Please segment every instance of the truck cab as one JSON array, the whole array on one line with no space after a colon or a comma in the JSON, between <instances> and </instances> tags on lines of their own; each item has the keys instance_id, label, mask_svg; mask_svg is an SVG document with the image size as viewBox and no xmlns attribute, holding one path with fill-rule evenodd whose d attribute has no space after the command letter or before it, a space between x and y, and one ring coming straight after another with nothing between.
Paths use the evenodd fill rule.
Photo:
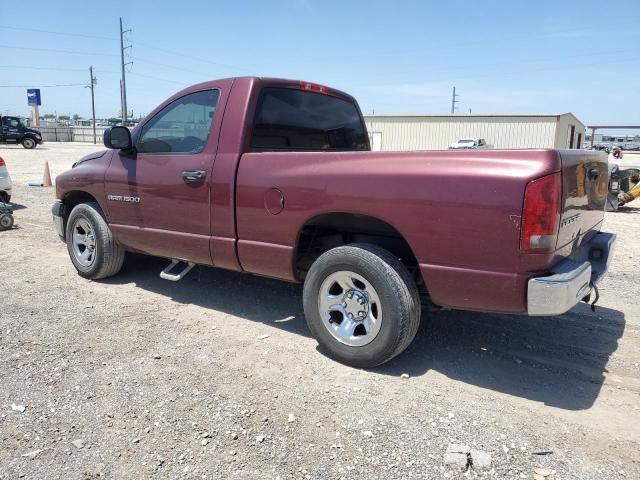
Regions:
<instances>
[{"instance_id":1,"label":"truck cab","mask_svg":"<svg viewBox=\"0 0 640 480\"><path fill-rule=\"evenodd\" d=\"M19 117L11 116L0 116L0 143L10 143L21 144L26 149L34 149L37 145L42 144L42 136L39 130L25 125Z\"/></svg>"}]
</instances>

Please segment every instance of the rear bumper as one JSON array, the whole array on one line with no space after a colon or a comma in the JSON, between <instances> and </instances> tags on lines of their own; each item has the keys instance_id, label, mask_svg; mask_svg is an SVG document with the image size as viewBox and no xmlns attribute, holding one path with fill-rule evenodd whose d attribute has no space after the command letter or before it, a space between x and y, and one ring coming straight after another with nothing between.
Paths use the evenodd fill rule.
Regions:
<instances>
[{"instance_id":1,"label":"rear bumper","mask_svg":"<svg viewBox=\"0 0 640 480\"><path fill-rule=\"evenodd\" d=\"M56 200L52 207L52 211L54 228L56 232L63 242L65 240L64 217L65 212L65 208L64 204L60 201Z\"/></svg>"},{"instance_id":2,"label":"rear bumper","mask_svg":"<svg viewBox=\"0 0 640 480\"><path fill-rule=\"evenodd\" d=\"M532 315L557 315L565 313L582 300L590 295L592 288L606 273L613 255L616 239L614 234L600 232L570 257L556 265L549 276L531 278L528 282L527 293L527 314Z\"/></svg>"}]
</instances>

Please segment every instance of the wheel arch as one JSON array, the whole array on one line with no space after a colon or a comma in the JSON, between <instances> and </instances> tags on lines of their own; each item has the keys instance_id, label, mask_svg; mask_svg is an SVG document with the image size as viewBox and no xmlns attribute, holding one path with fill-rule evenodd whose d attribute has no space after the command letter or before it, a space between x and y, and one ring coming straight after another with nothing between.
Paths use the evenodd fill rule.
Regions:
<instances>
[{"instance_id":1,"label":"wheel arch","mask_svg":"<svg viewBox=\"0 0 640 480\"><path fill-rule=\"evenodd\" d=\"M99 207L99 213L106 219L104 211L97 199L91 194L85 191L79 190L73 190L65 193L62 199L64 206L64 221L63 228L65 232L68 218L73 208L79 204L91 202L96 203Z\"/></svg>"},{"instance_id":2,"label":"wheel arch","mask_svg":"<svg viewBox=\"0 0 640 480\"><path fill-rule=\"evenodd\" d=\"M294 273L297 279L302 281L311 265L320 255L332 248L353 243L369 243L383 248L399 258L414 276L418 283L424 284L417 259L409 243L396 227L386 221L376 217L364 214L340 211L322 213L308 219L301 227L298 232L293 254L293 263Z\"/></svg>"}]
</instances>

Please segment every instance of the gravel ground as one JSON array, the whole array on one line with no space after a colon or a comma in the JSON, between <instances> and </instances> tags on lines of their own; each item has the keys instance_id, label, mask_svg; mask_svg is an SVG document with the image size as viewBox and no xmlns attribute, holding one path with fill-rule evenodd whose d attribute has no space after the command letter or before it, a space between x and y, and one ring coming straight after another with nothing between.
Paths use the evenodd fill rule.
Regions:
<instances>
[{"instance_id":1,"label":"gravel ground","mask_svg":"<svg viewBox=\"0 0 640 480\"><path fill-rule=\"evenodd\" d=\"M196 268L180 283L165 282L157 276L166 261L140 256L130 256L121 275L105 281L88 282L77 275L51 226L50 210L54 189L27 187L26 182L40 180L45 159L55 176L85 153L98 149L93 145L48 143L31 152L14 146L0 147L14 181L16 229L0 233L0 291L4 292L0 321L0 478L59 479L130 478L351 479L461 478L594 479L640 478L640 412L640 316L637 309L640 292L640 203L606 215L605 229L618 234L618 248L609 275L602 285L600 305L594 314L585 304L560 317L534 318L450 311L425 312L420 332L408 351L387 365L373 370L357 370L335 363L318 352L303 320L300 286L208 268ZM472 453L473 466L465 473L444 461L448 447L466 466L468 448L491 454L491 465L482 469L483 454ZM624 161L640 164L629 154Z\"/></svg>"}]
</instances>

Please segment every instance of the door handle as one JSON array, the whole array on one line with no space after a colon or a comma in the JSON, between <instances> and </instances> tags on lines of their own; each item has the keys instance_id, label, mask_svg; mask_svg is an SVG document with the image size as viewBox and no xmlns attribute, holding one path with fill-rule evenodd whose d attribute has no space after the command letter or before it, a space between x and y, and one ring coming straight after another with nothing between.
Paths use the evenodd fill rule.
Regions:
<instances>
[{"instance_id":1,"label":"door handle","mask_svg":"<svg viewBox=\"0 0 640 480\"><path fill-rule=\"evenodd\" d=\"M196 170L192 171L182 171L182 177L185 183L194 183L201 182L205 180L207 176L205 171L201 170Z\"/></svg>"}]
</instances>

